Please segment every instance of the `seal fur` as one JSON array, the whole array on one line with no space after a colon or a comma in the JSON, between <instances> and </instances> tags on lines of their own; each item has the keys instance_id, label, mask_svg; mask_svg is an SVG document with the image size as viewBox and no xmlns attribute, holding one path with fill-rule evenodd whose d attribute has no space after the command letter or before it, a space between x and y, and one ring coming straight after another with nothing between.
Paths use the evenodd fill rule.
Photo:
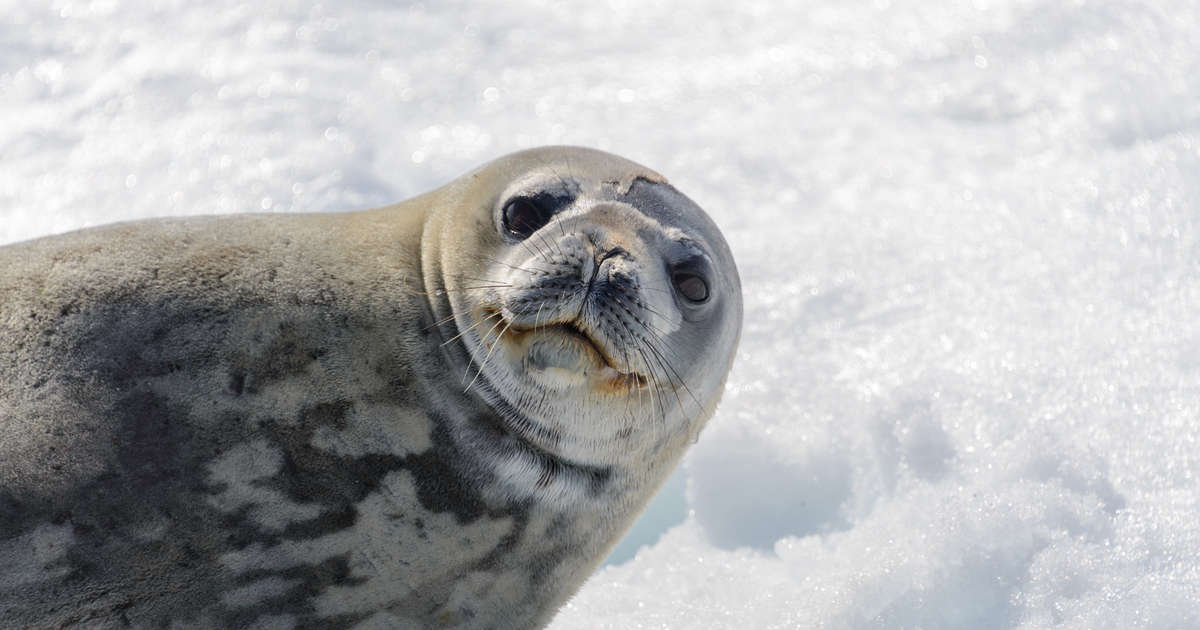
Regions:
<instances>
[{"instance_id":1,"label":"seal fur","mask_svg":"<svg viewBox=\"0 0 1200 630\"><path fill-rule=\"evenodd\" d=\"M656 173L607 153L551 146L504 157L425 195L389 207L353 213L200 217L117 224L0 248L0 527L0 617L22 627L493 628L542 626L588 575L660 485L715 408L737 342L741 316L740 285L727 246L707 216ZM542 226L508 230L513 200L529 200ZM679 294L680 277L703 279L706 300L693 303Z\"/></svg>"}]
</instances>

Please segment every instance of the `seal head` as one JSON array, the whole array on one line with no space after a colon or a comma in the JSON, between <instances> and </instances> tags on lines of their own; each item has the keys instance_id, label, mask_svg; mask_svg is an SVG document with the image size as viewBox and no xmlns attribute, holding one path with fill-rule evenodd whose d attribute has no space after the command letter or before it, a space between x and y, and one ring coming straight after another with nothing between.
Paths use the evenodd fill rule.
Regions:
<instances>
[{"instance_id":1,"label":"seal head","mask_svg":"<svg viewBox=\"0 0 1200 630\"><path fill-rule=\"evenodd\" d=\"M517 154L461 179L463 196L479 202L455 204L445 221L430 221L426 241L440 246L424 253L425 277L454 363L461 365L464 388L481 394L498 413L506 430L532 452L569 470L642 469L647 461L674 461L702 427L716 405L738 341L742 313L740 281L729 248L708 215L657 173L616 156L586 149L553 147Z\"/></svg>"}]
</instances>

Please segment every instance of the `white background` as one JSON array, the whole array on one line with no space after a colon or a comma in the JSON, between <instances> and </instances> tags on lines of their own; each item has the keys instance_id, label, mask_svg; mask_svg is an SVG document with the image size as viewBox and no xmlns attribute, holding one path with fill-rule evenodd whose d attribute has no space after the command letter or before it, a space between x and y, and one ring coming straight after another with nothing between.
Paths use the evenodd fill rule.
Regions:
<instances>
[{"instance_id":1,"label":"white background","mask_svg":"<svg viewBox=\"0 0 1200 630\"><path fill-rule=\"evenodd\" d=\"M1200 628L1200 17L1196 3L1046 0L949 2L912 1L475 3L141 1L43 2L0 0L0 244L132 217L209 213L344 210L393 202L436 186L489 159L528 146L568 142L611 150L653 167L708 210L727 235L741 269L747 307L743 342L722 407L676 477L626 544L557 618L552 628Z\"/></svg>"}]
</instances>

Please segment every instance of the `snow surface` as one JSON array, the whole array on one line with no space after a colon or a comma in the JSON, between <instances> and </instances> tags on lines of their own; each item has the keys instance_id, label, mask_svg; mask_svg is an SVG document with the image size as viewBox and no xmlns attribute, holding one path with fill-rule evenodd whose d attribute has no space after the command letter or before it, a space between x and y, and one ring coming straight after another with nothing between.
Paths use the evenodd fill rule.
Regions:
<instances>
[{"instance_id":1,"label":"snow surface","mask_svg":"<svg viewBox=\"0 0 1200 630\"><path fill-rule=\"evenodd\" d=\"M730 2L710 1L403 3L363 0L307 6L278 2L0 2L0 243L135 217L229 212L343 210L396 201L435 186L492 157L535 144L572 143L612 150L662 171L721 224L739 262L745 290L746 330L724 403L683 467L624 546L554 621L553 628L1200 628L1200 100L1200 8L1197 3L1051 0Z\"/></svg>"}]
</instances>

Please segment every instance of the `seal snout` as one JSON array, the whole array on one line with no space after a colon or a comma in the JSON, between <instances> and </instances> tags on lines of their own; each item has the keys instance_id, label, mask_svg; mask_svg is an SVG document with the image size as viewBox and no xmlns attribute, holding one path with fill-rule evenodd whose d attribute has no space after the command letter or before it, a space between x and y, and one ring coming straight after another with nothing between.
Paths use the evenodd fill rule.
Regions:
<instances>
[{"instance_id":1,"label":"seal snout","mask_svg":"<svg viewBox=\"0 0 1200 630\"><path fill-rule=\"evenodd\" d=\"M617 242L606 230L594 230L584 234L564 234L558 239L548 240L528 258L512 265L513 287L503 292L503 314L516 331L543 329L548 334L572 337L585 343L588 356L592 356L603 365L625 376L646 372L643 346L649 312L641 287L641 268L629 247ZM559 355L555 363L579 363ZM544 349L539 351L538 364L546 361Z\"/></svg>"}]
</instances>

